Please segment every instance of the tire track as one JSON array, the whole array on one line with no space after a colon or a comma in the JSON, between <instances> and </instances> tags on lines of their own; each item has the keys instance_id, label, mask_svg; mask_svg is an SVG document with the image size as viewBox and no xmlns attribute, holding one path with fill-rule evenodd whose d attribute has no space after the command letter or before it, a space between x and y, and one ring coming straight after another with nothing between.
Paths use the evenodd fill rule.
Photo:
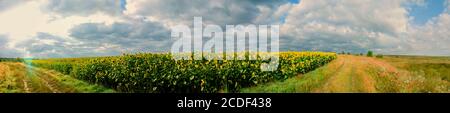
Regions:
<instances>
[{"instance_id":1,"label":"tire track","mask_svg":"<svg viewBox=\"0 0 450 113\"><path fill-rule=\"evenodd\" d=\"M341 57L344 63L342 68L337 69L330 75L331 77L325 84L322 88L320 88L318 92L340 93L361 92L377 92L375 86L375 82L376 82L367 71L367 69L371 69L370 66L374 66L377 68L385 68L378 65L381 62L375 62L374 64L374 60L370 58L355 56L346 55L342 55Z\"/></svg>"},{"instance_id":2,"label":"tire track","mask_svg":"<svg viewBox=\"0 0 450 113\"><path fill-rule=\"evenodd\" d=\"M31 71L32 75L33 76L37 78L41 84L42 84L47 88L53 93L63 93L58 89L56 88L54 84L49 82L51 80L49 80L43 77L48 75L44 75L47 74L42 72L42 71L30 66L28 66L24 64L21 63L20 65L25 67L29 69Z\"/></svg>"},{"instance_id":3,"label":"tire track","mask_svg":"<svg viewBox=\"0 0 450 113\"><path fill-rule=\"evenodd\" d=\"M45 83L45 86L49 89L51 89L49 90L53 93L62 93L51 84L46 80L41 77L37 75L35 75L39 77L37 77L44 85Z\"/></svg>"},{"instance_id":4,"label":"tire track","mask_svg":"<svg viewBox=\"0 0 450 113\"><path fill-rule=\"evenodd\" d=\"M346 90L347 89L343 89L345 85L341 84L346 82L342 82L349 80L341 79L345 76L347 76L346 74L350 71L348 67L349 63L348 58L345 57L347 56L339 56L338 61L339 59L341 63L337 69L333 68L328 70L333 70L333 72L329 73L327 73L330 78L325 82L323 86L315 90L317 91L314 92L324 92L328 93L335 92L342 92Z\"/></svg>"},{"instance_id":5,"label":"tire track","mask_svg":"<svg viewBox=\"0 0 450 113\"><path fill-rule=\"evenodd\" d=\"M41 78L38 73L36 73L35 69L31 67L27 67L27 66L21 63L7 63L8 67L9 67L14 70L9 71L13 73L12 76L16 78L16 83L20 83L21 85L22 91L25 93L31 93L35 92L48 93L53 93L60 92L52 86L49 82Z\"/></svg>"},{"instance_id":6,"label":"tire track","mask_svg":"<svg viewBox=\"0 0 450 113\"><path fill-rule=\"evenodd\" d=\"M24 79L22 79L22 81L25 93L30 93L31 91L29 87L28 86L28 82Z\"/></svg>"},{"instance_id":7,"label":"tire track","mask_svg":"<svg viewBox=\"0 0 450 113\"><path fill-rule=\"evenodd\" d=\"M14 81L17 86L22 92L29 93L33 92L33 88L30 87L30 79L26 76L24 71L22 71L26 69L25 68L20 66L19 63L13 63L7 62L9 63L1 63L5 66L8 67L7 73L9 73L5 75L11 77L15 79Z\"/></svg>"},{"instance_id":8,"label":"tire track","mask_svg":"<svg viewBox=\"0 0 450 113\"><path fill-rule=\"evenodd\" d=\"M355 72L358 76L362 83L360 84L362 89L360 92L376 93L377 91L375 85L376 81L374 80L372 76L367 73L369 70L370 69L369 66L370 65L368 61L366 60L364 60L360 62L355 71Z\"/></svg>"},{"instance_id":9,"label":"tire track","mask_svg":"<svg viewBox=\"0 0 450 113\"><path fill-rule=\"evenodd\" d=\"M7 92L30 93L66 93L87 92L114 92L113 90L90 84L64 75L54 71L37 68L20 63L4 62L0 62L0 80L4 80L6 82L0 81L0 92ZM2 87L5 86L5 88Z\"/></svg>"}]
</instances>

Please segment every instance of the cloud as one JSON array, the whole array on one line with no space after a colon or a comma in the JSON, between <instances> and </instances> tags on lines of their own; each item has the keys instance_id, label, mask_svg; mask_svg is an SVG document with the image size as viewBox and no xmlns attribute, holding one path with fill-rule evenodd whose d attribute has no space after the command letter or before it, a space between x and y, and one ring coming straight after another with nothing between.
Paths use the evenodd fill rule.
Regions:
<instances>
[{"instance_id":1,"label":"cloud","mask_svg":"<svg viewBox=\"0 0 450 113\"><path fill-rule=\"evenodd\" d=\"M7 40L7 36L3 34L0 34L0 47L2 47L6 45L8 41Z\"/></svg>"},{"instance_id":2,"label":"cloud","mask_svg":"<svg viewBox=\"0 0 450 113\"><path fill-rule=\"evenodd\" d=\"M0 0L0 12L1 12L8 9L18 5L18 4L29 1L27 0Z\"/></svg>"},{"instance_id":3,"label":"cloud","mask_svg":"<svg viewBox=\"0 0 450 113\"><path fill-rule=\"evenodd\" d=\"M29 52L27 50L31 50L30 52L36 54L38 53L37 50L33 50L33 46L24 46L27 42L32 43L37 43L29 40L35 40L41 38L43 33L44 33L67 40L70 40L69 31L71 28L83 23L97 23L112 24L112 23L124 21L121 17L110 16L110 15L99 13L87 15L72 15L68 16L57 13L48 12L48 10L42 10L42 7L48 2L44 0L36 0L34 1L24 2L19 5L12 7L7 10L0 12L0 19L1 17L0 26L0 34L6 34L10 38L9 43L10 47L19 52L10 55L20 57L24 54ZM60 53L52 53L48 52L47 51L48 55L43 54L47 52L41 52L38 56L55 56ZM50 47L42 47L45 46L59 46L57 45L37 45L34 47L40 47L42 51L47 50L46 48L52 48ZM83 51L73 51L74 53L67 55L75 55L82 56ZM85 55L95 55L96 52L91 52L95 54L83 54ZM72 46L70 45L63 47L72 48ZM61 56L67 52L62 51ZM90 48L86 50L96 50L94 49ZM22 48L26 47L26 51Z\"/></svg>"},{"instance_id":4,"label":"cloud","mask_svg":"<svg viewBox=\"0 0 450 113\"><path fill-rule=\"evenodd\" d=\"M414 52L420 50L426 50L441 49L441 52L445 52L450 53L447 51L442 51L444 45L433 45L431 41L427 41L428 43L411 43L426 39L430 39L432 36L420 35L419 36L418 31L429 32L442 37L448 37L448 31L444 31L437 29L424 30L427 28L436 28L436 25L446 25L446 22L438 22L438 24L430 25L424 27L411 25L408 15L408 10L405 4L423 3L416 0L379 0L375 1L367 0L347 0L343 1L313 0L302 0L301 3L295 6L289 11L285 24L283 24L281 30L282 36L281 40L283 49L294 49L332 51L349 51L357 53L369 50L373 50L379 53L395 54L398 53L409 53L416 54L421 52ZM445 38L432 37L436 41L443 41L443 44L448 44ZM421 49L416 45L423 46ZM427 47L435 47L433 48L425 48ZM446 19L436 20L441 21Z\"/></svg>"},{"instance_id":5,"label":"cloud","mask_svg":"<svg viewBox=\"0 0 450 113\"><path fill-rule=\"evenodd\" d=\"M0 19L1 17L0 26L0 33L7 34L15 39L11 41L13 44L27 39L33 37L36 33L41 32L49 33L55 35L64 36L68 36L68 29L72 28L72 27L82 23L92 22L96 22L113 23L122 20L119 18L113 17L102 14L94 14L87 16L78 16L62 17L58 15L40 10L43 5L47 1L39 0L34 1L30 1L0 13Z\"/></svg>"},{"instance_id":6,"label":"cloud","mask_svg":"<svg viewBox=\"0 0 450 113\"><path fill-rule=\"evenodd\" d=\"M172 39L170 39L170 31L161 24L160 23L145 21L130 21L132 22L115 23L108 25L100 23L87 23L79 25L75 27L70 30L71 33L70 36L76 39L89 44L90 45L107 44L117 46L113 49L118 49L122 51L161 51L167 49L171 45Z\"/></svg>"},{"instance_id":7,"label":"cloud","mask_svg":"<svg viewBox=\"0 0 450 113\"><path fill-rule=\"evenodd\" d=\"M0 32L8 34L14 38L10 43L12 46L36 57L68 57L88 55L117 55L123 52L146 51L167 51L173 41L170 37L169 26L176 24L190 24L195 16L203 16L205 23L210 23L222 25L231 24L270 23L274 23L278 22L284 11L288 10L290 6L287 0L273 1L207 1L203 0L191 1L159 0L161 1L127 1L126 14L122 15L123 9L119 0L97 0L88 1L76 0L66 1L52 0L48 1L42 0L37 0L22 4L0 14L1 21ZM171 7L175 3L180 7ZM279 8L282 4L284 8Z\"/></svg>"},{"instance_id":8,"label":"cloud","mask_svg":"<svg viewBox=\"0 0 450 113\"><path fill-rule=\"evenodd\" d=\"M450 0L446 0L445 2L445 6L447 6L446 12L449 13L450 13Z\"/></svg>"},{"instance_id":9,"label":"cloud","mask_svg":"<svg viewBox=\"0 0 450 113\"><path fill-rule=\"evenodd\" d=\"M449 14L450 4L448 0L445 3L447 10L430 20L424 25L412 25L412 17L409 17L410 5L425 5L423 0L337 0L301 0L299 4L290 3L289 0L272 0L268 1L254 0L194 0L190 1L178 0L127 0L125 8L121 0L32 0L9 1L0 0L0 35L0 50L0 55L13 57L22 56L26 54L37 57L69 57L117 55L128 52L143 52L168 51L174 40L170 38L170 27L179 24L191 25L195 16L203 17L204 24L216 24L220 26L242 24L281 24L281 50L307 50L364 52L371 49L378 53L393 54L417 54L450 55L449 40L450 32L449 28L450 24Z\"/></svg>"},{"instance_id":10,"label":"cloud","mask_svg":"<svg viewBox=\"0 0 450 113\"><path fill-rule=\"evenodd\" d=\"M449 47L450 41L450 28L447 26L450 26L450 14L448 13L443 13L436 17L431 20L424 26L417 26L412 29L411 30L409 34L407 35L408 39L406 43L410 45L407 49L406 51L413 54L417 54L424 55L428 54L439 55L445 55L449 56L450 54L450 45Z\"/></svg>"},{"instance_id":11,"label":"cloud","mask_svg":"<svg viewBox=\"0 0 450 113\"><path fill-rule=\"evenodd\" d=\"M170 0L127 0L127 2L125 14L132 16L142 16L148 19L156 21L161 21L166 24L172 25L179 24L190 24L195 16L199 16L203 17L204 23L211 24L211 23L220 25L231 24L248 24L262 22L278 21L275 17L271 17L279 7L284 4L289 2L286 0L267 1L249 0L233 0L229 1L223 0L217 0L213 1L207 0L194 0L190 1Z\"/></svg>"},{"instance_id":12,"label":"cloud","mask_svg":"<svg viewBox=\"0 0 450 113\"><path fill-rule=\"evenodd\" d=\"M101 13L107 14L110 15L118 15L122 14L122 11L121 4L120 0L49 0L45 5L44 10L46 10L50 12L56 13L67 16L72 15L76 15L87 16L92 14Z\"/></svg>"},{"instance_id":13,"label":"cloud","mask_svg":"<svg viewBox=\"0 0 450 113\"><path fill-rule=\"evenodd\" d=\"M107 56L120 54L120 51L118 51L114 49L107 49L98 51L97 49L101 48L99 44L99 46L95 45L90 45L82 43L76 40L70 38L66 38L53 35L46 33L38 32L34 37L21 42L16 45L16 48L20 48L24 50L24 54L31 57L38 58L55 58L74 57L97 56Z\"/></svg>"},{"instance_id":14,"label":"cloud","mask_svg":"<svg viewBox=\"0 0 450 113\"><path fill-rule=\"evenodd\" d=\"M10 47L8 36L3 34L0 34L0 58L10 58L22 56L22 54L15 49Z\"/></svg>"},{"instance_id":15,"label":"cloud","mask_svg":"<svg viewBox=\"0 0 450 113\"><path fill-rule=\"evenodd\" d=\"M16 45L17 48L21 48L25 50L27 55L34 57L68 57L65 55L69 55L69 53L75 52L69 47L67 47L68 44L66 39L49 34L45 33L37 33L35 37L26 40L18 43Z\"/></svg>"}]
</instances>

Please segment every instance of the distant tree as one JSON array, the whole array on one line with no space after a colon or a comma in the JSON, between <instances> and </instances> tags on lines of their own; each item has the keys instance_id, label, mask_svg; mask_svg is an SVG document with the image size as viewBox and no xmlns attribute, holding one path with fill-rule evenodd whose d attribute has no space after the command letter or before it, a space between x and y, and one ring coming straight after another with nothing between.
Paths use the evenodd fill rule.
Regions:
<instances>
[{"instance_id":1,"label":"distant tree","mask_svg":"<svg viewBox=\"0 0 450 113\"><path fill-rule=\"evenodd\" d=\"M345 54L345 51L343 51L339 54Z\"/></svg>"},{"instance_id":2,"label":"distant tree","mask_svg":"<svg viewBox=\"0 0 450 113\"><path fill-rule=\"evenodd\" d=\"M363 56L363 53L360 53L359 56Z\"/></svg>"},{"instance_id":3,"label":"distant tree","mask_svg":"<svg viewBox=\"0 0 450 113\"><path fill-rule=\"evenodd\" d=\"M349 55L351 55L351 53L349 52L346 53Z\"/></svg>"},{"instance_id":4,"label":"distant tree","mask_svg":"<svg viewBox=\"0 0 450 113\"><path fill-rule=\"evenodd\" d=\"M382 54L378 54L377 53L376 58L383 58L383 55Z\"/></svg>"},{"instance_id":5,"label":"distant tree","mask_svg":"<svg viewBox=\"0 0 450 113\"><path fill-rule=\"evenodd\" d=\"M373 57L373 51L368 51L367 53L367 57Z\"/></svg>"}]
</instances>

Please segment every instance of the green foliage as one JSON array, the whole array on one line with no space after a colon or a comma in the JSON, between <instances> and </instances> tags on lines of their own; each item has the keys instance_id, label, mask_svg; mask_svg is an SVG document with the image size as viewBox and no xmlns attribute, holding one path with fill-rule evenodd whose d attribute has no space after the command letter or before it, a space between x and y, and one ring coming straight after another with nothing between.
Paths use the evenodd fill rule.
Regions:
<instances>
[{"instance_id":1,"label":"green foliage","mask_svg":"<svg viewBox=\"0 0 450 113\"><path fill-rule=\"evenodd\" d=\"M382 54L378 54L377 53L376 58L383 58L383 55Z\"/></svg>"},{"instance_id":2,"label":"green foliage","mask_svg":"<svg viewBox=\"0 0 450 113\"><path fill-rule=\"evenodd\" d=\"M337 58L336 53L312 52L284 52L280 54L278 70L266 72L262 71L260 67L262 63L268 63L268 61L261 60L258 56L258 60L177 60L173 60L171 54L144 54L126 55L115 57L92 58L70 62L63 60L55 61L49 60L33 61L32 65L55 70L67 74L69 74L79 79L113 88L122 92L158 92L162 93L173 92L203 92L207 93L216 92L223 90L230 92L238 92L241 88L251 86L276 80L283 80L295 76L299 73L305 73L315 69ZM246 58L250 55L245 54Z\"/></svg>"},{"instance_id":3,"label":"green foliage","mask_svg":"<svg viewBox=\"0 0 450 113\"><path fill-rule=\"evenodd\" d=\"M0 62L24 62L24 59L20 58L0 58Z\"/></svg>"},{"instance_id":4,"label":"green foliage","mask_svg":"<svg viewBox=\"0 0 450 113\"><path fill-rule=\"evenodd\" d=\"M367 53L367 57L373 57L373 51L368 51Z\"/></svg>"}]
</instances>

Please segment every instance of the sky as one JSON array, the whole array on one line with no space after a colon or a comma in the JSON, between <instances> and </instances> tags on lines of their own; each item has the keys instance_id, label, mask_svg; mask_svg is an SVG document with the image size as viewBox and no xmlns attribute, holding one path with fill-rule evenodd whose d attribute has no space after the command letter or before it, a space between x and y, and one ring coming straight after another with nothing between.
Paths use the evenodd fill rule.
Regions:
<instances>
[{"instance_id":1,"label":"sky","mask_svg":"<svg viewBox=\"0 0 450 113\"><path fill-rule=\"evenodd\" d=\"M434 17L439 16L439 14L443 13L446 7L445 8L446 3L445 5L446 0L429 0L425 2L424 3L412 5L410 8L410 13L409 15L414 18L413 23L418 25L422 25L426 23L429 20Z\"/></svg>"},{"instance_id":2,"label":"sky","mask_svg":"<svg viewBox=\"0 0 450 113\"><path fill-rule=\"evenodd\" d=\"M0 57L35 57L39 58L70 57L107 56L133 52L167 52L176 40L170 37L171 27L180 24L192 25L194 17L202 17L205 24L214 24L222 26L229 25L247 24L264 25L280 25L280 49L302 51L306 50L363 53L371 50L381 54L423 55L450 56L450 0L227 0L217 0L213 1L205 0L59 0L0 0Z\"/></svg>"}]
</instances>

